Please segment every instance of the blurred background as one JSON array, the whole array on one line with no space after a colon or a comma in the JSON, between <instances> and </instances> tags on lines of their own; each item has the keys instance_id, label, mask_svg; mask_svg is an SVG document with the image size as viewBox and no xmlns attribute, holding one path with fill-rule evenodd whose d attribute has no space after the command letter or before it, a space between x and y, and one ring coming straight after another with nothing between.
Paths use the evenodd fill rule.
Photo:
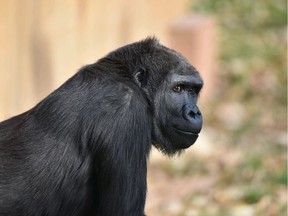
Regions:
<instances>
[{"instance_id":1,"label":"blurred background","mask_svg":"<svg viewBox=\"0 0 288 216\"><path fill-rule=\"evenodd\" d=\"M29 109L69 78L83 65L95 62L99 58L120 46L151 36L157 36L162 43L182 53L201 73L205 81L205 86L199 102L204 116L204 127L199 139L189 150L179 156L171 158L164 157L154 149L150 158L148 178L148 194L146 208L147 215L160 216L249 216L255 215L282 216L287 215L287 2L283 0L242 1L230 0L156 0L113 0L109 1L93 0L64 0L60 1L36 0L0 0L0 121Z\"/></svg>"}]
</instances>

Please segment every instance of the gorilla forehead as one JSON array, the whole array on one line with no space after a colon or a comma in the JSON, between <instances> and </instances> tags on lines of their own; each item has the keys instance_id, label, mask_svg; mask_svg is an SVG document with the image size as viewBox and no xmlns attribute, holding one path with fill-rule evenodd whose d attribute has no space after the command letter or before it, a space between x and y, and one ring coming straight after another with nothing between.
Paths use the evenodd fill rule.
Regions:
<instances>
[{"instance_id":1,"label":"gorilla forehead","mask_svg":"<svg viewBox=\"0 0 288 216\"><path fill-rule=\"evenodd\" d=\"M186 73L183 74L171 73L168 75L168 79L170 82L168 83L177 84L183 84L187 83L187 85L191 84L199 86L201 86L203 85L203 81L201 77L199 76L198 72L193 71L195 72L190 72L186 74Z\"/></svg>"},{"instance_id":2,"label":"gorilla forehead","mask_svg":"<svg viewBox=\"0 0 288 216\"><path fill-rule=\"evenodd\" d=\"M160 51L161 49L161 57L159 57L164 59L162 60L166 63L165 66L170 69L169 72L173 74L186 75L192 75L199 76L199 74L195 67L192 66L186 58L176 51L161 45L159 46L161 46Z\"/></svg>"},{"instance_id":3,"label":"gorilla forehead","mask_svg":"<svg viewBox=\"0 0 288 216\"><path fill-rule=\"evenodd\" d=\"M171 74L186 75L198 77L200 76L199 73L196 68L195 68L184 58L179 57L179 59L178 64L175 64L173 69L170 71L170 75Z\"/></svg>"}]
</instances>

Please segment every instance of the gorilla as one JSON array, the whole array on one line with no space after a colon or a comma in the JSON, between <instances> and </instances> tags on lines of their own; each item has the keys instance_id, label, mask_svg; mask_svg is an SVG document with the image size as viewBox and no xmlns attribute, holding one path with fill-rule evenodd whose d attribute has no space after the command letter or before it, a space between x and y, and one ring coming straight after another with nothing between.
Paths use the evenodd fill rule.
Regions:
<instances>
[{"instance_id":1,"label":"gorilla","mask_svg":"<svg viewBox=\"0 0 288 216\"><path fill-rule=\"evenodd\" d=\"M56 90L49 95L30 110L0 123L0 216L143 216L147 189L146 181L148 156L152 145L168 156L176 154L192 145L197 139L202 127L202 115L196 104L203 82L198 72L181 54L160 44L157 39L152 37L115 50L95 63L85 66Z\"/></svg>"}]
</instances>

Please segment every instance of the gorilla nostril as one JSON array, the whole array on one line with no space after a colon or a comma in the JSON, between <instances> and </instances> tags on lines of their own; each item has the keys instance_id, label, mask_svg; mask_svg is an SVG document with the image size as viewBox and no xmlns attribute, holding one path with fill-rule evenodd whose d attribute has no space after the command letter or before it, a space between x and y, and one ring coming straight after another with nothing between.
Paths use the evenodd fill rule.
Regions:
<instances>
[{"instance_id":1,"label":"gorilla nostril","mask_svg":"<svg viewBox=\"0 0 288 216\"><path fill-rule=\"evenodd\" d=\"M194 117L198 114L193 111L191 111L187 114L191 117Z\"/></svg>"},{"instance_id":2,"label":"gorilla nostril","mask_svg":"<svg viewBox=\"0 0 288 216\"><path fill-rule=\"evenodd\" d=\"M186 120L188 120L192 118L199 118L201 116L201 112L200 111L196 105L186 105L185 107L184 105L183 115Z\"/></svg>"},{"instance_id":3,"label":"gorilla nostril","mask_svg":"<svg viewBox=\"0 0 288 216\"><path fill-rule=\"evenodd\" d=\"M196 115L200 115L201 114L197 106L194 105L189 112L189 115L194 115L192 116Z\"/></svg>"}]
</instances>

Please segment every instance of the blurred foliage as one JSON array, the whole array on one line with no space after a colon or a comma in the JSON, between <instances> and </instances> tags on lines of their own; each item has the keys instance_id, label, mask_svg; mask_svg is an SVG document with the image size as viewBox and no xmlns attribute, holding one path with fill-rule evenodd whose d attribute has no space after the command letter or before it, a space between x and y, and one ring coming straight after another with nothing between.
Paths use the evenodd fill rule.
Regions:
<instances>
[{"instance_id":1,"label":"blurred foliage","mask_svg":"<svg viewBox=\"0 0 288 216\"><path fill-rule=\"evenodd\" d=\"M233 0L228 1L222 0L192 0L192 11L215 15L218 20L220 28L219 35L219 44L220 59L219 76L217 88L217 95L214 101L211 105L212 112L208 111L206 117L209 123L215 124L225 130L226 129L234 133L233 140L237 144L242 137L260 135L259 140L265 134L271 134L270 139L275 140L274 134L277 140L277 132L286 130L287 124L287 114L286 110L287 102L287 75L286 71L287 67L286 42L287 22L286 0L279 0L275 1L271 0L254 1L246 0L241 1ZM232 116L224 116L227 109L232 112L235 111ZM224 118L228 118L227 122ZM235 121L230 122L235 118Z\"/></svg>"},{"instance_id":2,"label":"blurred foliage","mask_svg":"<svg viewBox=\"0 0 288 216\"><path fill-rule=\"evenodd\" d=\"M175 198L174 202L170 201L168 206L159 206L159 211L150 215L167 216L259 216L265 215L270 216L286 215L287 209L287 180L286 157L285 151L281 154L273 151L274 146L270 146L261 150L256 143L254 147L247 150L231 146L222 146L216 143L217 146L211 147L214 150L209 153L200 154L196 152L197 146L192 150L178 158L174 158L169 160L158 161L150 166L149 170L161 177L160 185L167 184L166 188L178 188L177 190L182 191L181 187L188 191L181 199L177 201L177 192L173 191ZM160 196L167 196L167 191L162 190ZM152 182L157 182L160 178L156 177Z\"/></svg>"}]
</instances>

